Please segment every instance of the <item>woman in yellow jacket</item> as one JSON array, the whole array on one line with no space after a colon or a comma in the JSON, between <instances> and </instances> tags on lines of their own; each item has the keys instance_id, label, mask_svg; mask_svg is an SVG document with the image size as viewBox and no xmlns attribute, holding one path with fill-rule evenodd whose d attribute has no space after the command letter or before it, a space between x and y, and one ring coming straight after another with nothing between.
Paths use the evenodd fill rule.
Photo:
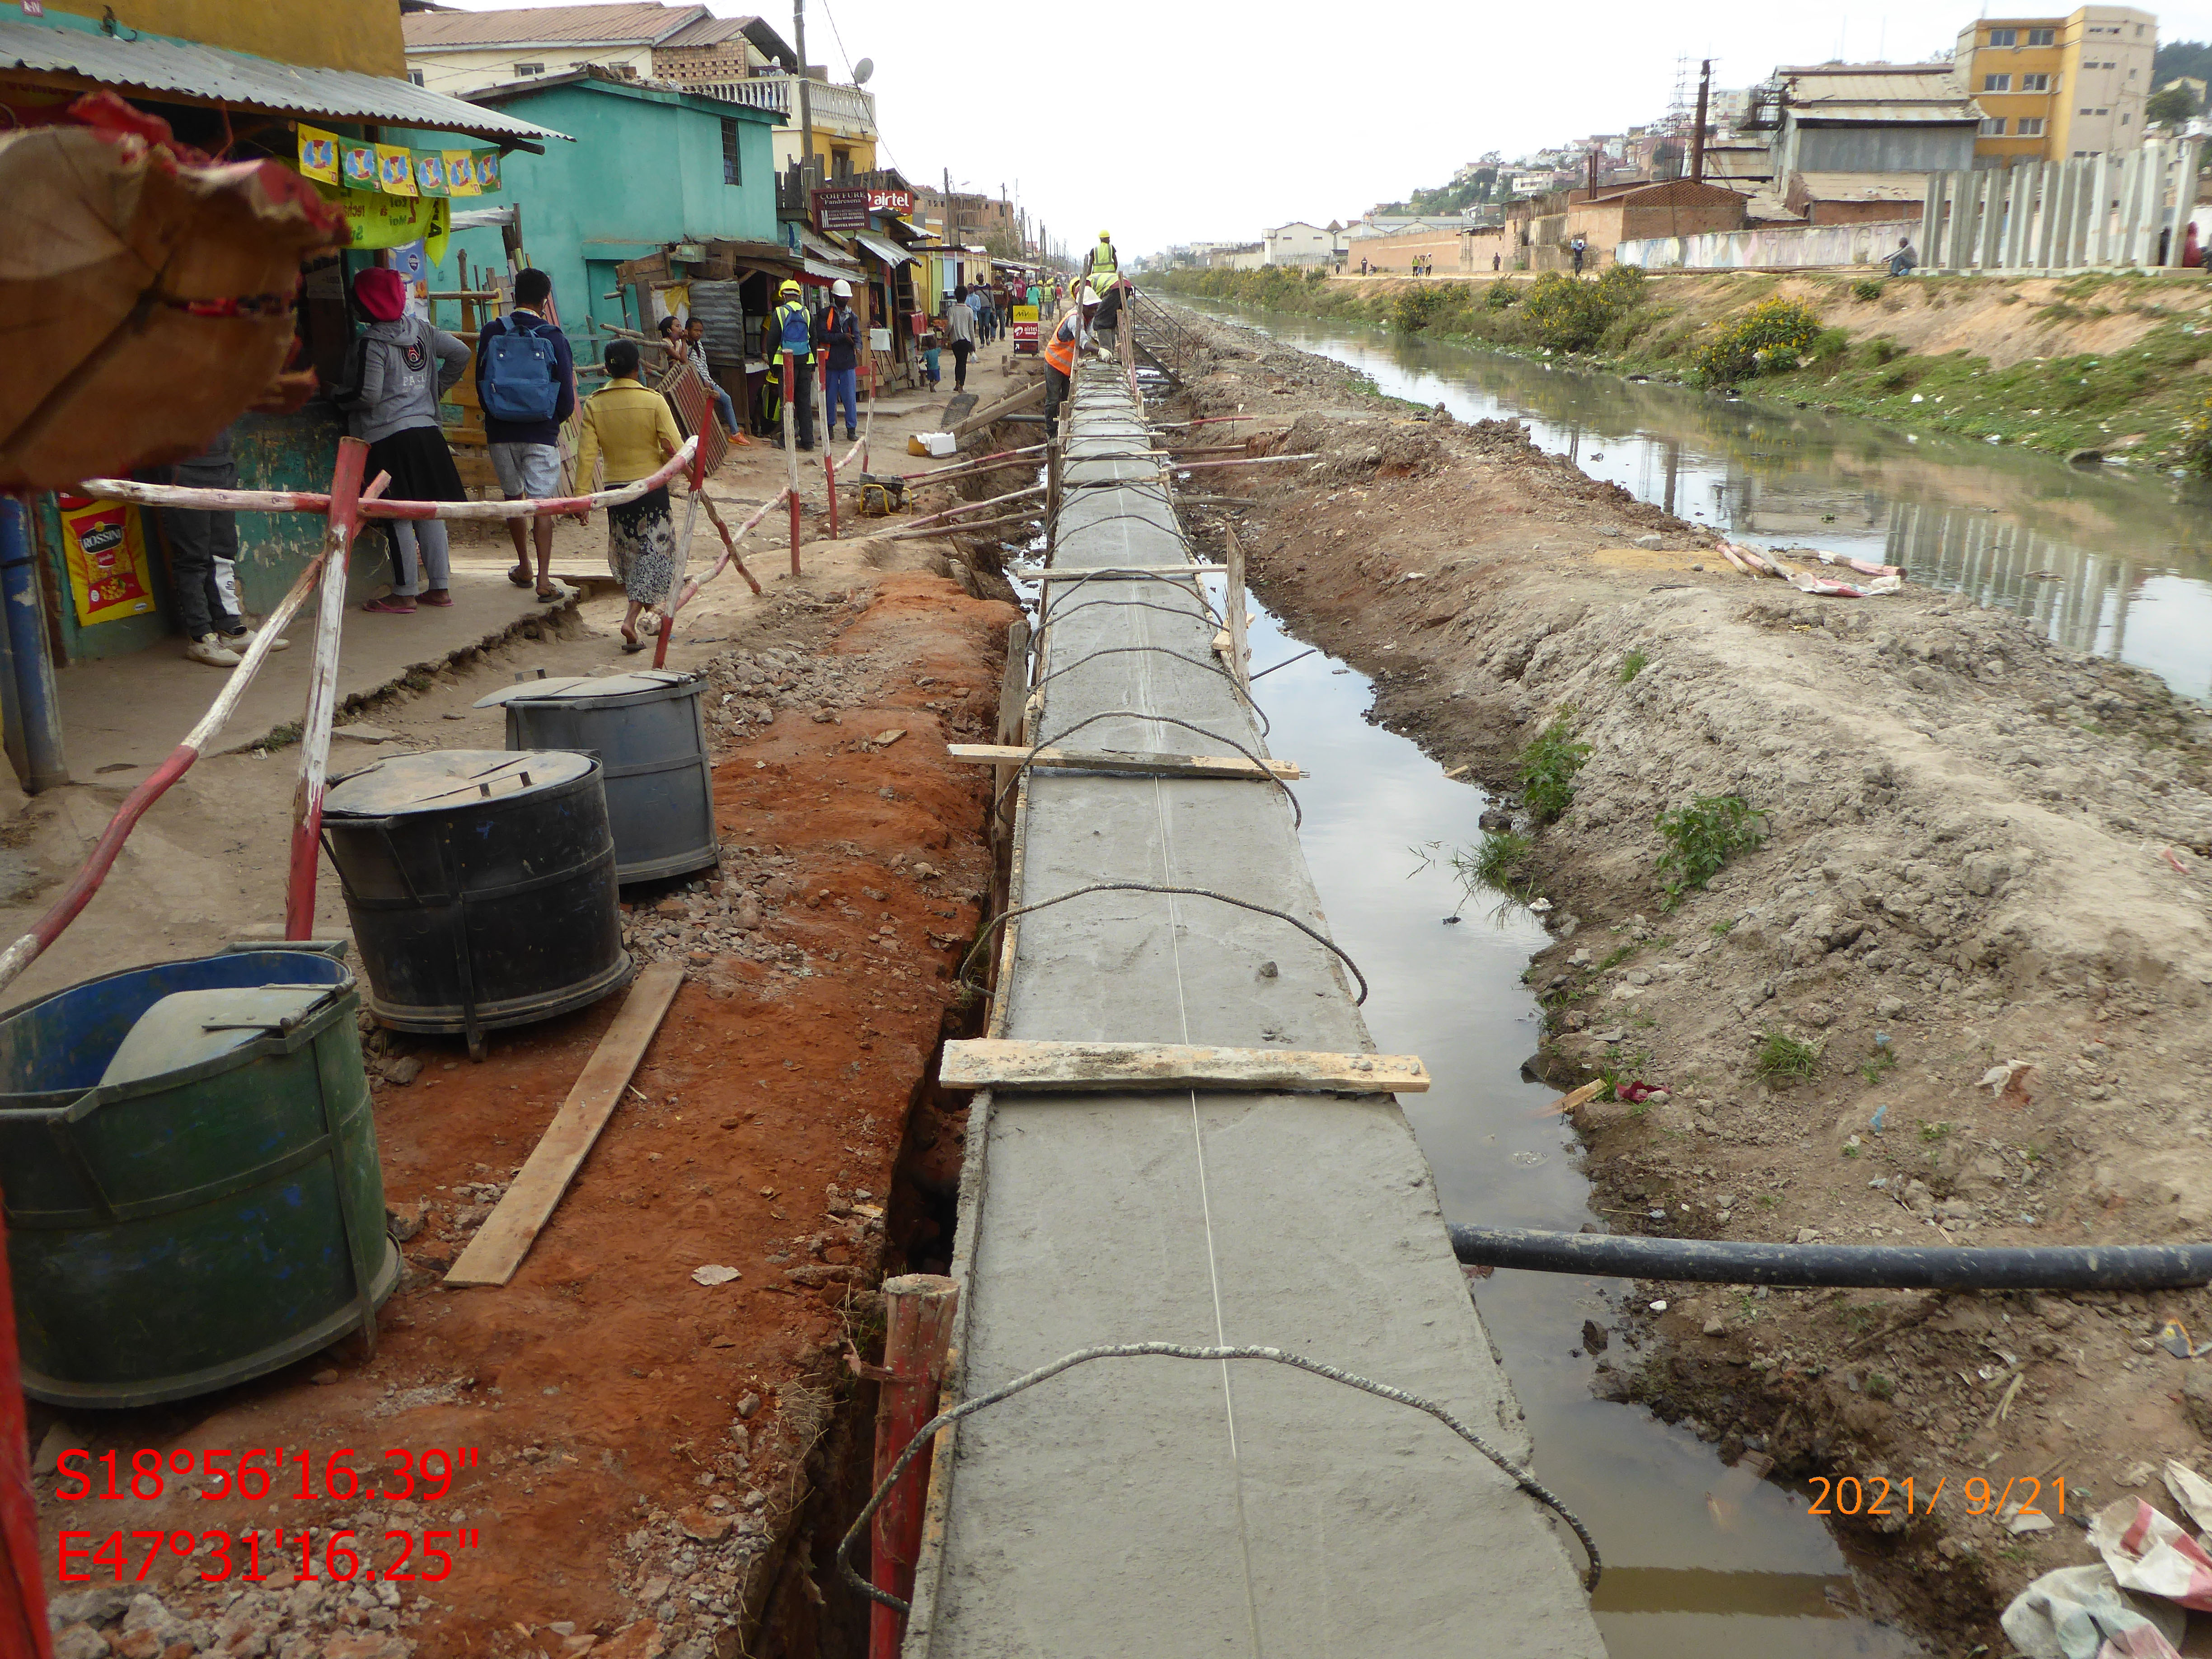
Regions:
<instances>
[{"instance_id":1,"label":"woman in yellow jacket","mask_svg":"<svg viewBox=\"0 0 2212 1659\"><path fill-rule=\"evenodd\" d=\"M594 460L605 460L605 489L613 489L654 472L683 442L665 397L643 386L637 378L640 349L631 341L617 340L603 354L609 383L582 404L576 476L580 489L590 490ZM678 553L668 489L663 484L628 504L609 507L609 565L622 583L629 603L622 629L625 653L643 650L636 626L641 611L661 607L671 597ZM576 514L579 522L587 520L588 512ZM657 620L647 631L653 632L663 624Z\"/></svg>"}]
</instances>

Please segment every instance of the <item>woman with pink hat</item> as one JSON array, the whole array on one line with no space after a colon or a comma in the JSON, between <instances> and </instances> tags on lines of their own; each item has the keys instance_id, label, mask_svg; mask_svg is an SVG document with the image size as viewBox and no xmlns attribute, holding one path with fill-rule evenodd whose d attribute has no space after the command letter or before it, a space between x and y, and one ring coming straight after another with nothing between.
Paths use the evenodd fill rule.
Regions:
<instances>
[{"instance_id":1,"label":"woman with pink hat","mask_svg":"<svg viewBox=\"0 0 2212 1659\"><path fill-rule=\"evenodd\" d=\"M383 472L391 475L386 495L394 500L459 501L467 497L438 419L439 400L467 368L470 350L463 342L405 313L405 284L397 270L379 267L362 270L353 281L353 302L368 325L355 343L344 382L333 393L333 401L348 412L350 433L370 444L364 480ZM363 609L381 614L412 614L419 603L441 607L451 605L447 530L444 520L383 520L392 538L393 580L390 594L368 600Z\"/></svg>"}]
</instances>

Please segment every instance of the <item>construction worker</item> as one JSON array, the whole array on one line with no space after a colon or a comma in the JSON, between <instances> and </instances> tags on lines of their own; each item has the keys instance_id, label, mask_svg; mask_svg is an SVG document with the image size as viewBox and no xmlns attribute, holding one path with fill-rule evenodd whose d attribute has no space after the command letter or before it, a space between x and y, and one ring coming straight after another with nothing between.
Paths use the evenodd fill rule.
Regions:
<instances>
[{"instance_id":1,"label":"construction worker","mask_svg":"<svg viewBox=\"0 0 2212 1659\"><path fill-rule=\"evenodd\" d=\"M773 313L769 329L776 343L769 361L771 378L778 387L781 386L782 366L787 349L792 353L795 367L792 410L796 448L811 453L813 447L811 384L814 359L811 321L797 281L787 279L779 289L779 302Z\"/></svg>"},{"instance_id":2,"label":"construction worker","mask_svg":"<svg viewBox=\"0 0 2212 1659\"><path fill-rule=\"evenodd\" d=\"M1045 412L1048 440L1056 438L1058 411L1069 395L1077 355L1095 342L1087 325L1100 301L1097 294L1086 289L1082 291L1079 307L1071 310L1055 329L1044 353L1047 369Z\"/></svg>"},{"instance_id":3,"label":"construction worker","mask_svg":"<svg viewBox=\"0 0 2212 1659\"><path fill-rule=\"evenodd\" d=\"M1094 293L1102 295L1119 282L1118 255L1111 241L1109 232L1101 230L1097 246L1092 250L1085 270Z\"/></svg>"}]
</instances>

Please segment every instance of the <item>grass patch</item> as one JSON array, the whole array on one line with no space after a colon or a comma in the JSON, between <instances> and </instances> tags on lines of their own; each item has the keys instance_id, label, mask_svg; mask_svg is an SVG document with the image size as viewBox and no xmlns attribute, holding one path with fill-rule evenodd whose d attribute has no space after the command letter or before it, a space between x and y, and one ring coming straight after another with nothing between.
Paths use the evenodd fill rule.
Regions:
<instances>
[{"instance_id":1,"label":"grass patch","mask_svg":"<svg viewBox=\"0 0 2212 1659\"><path fill-rule=\"evenodd\" d=\"M1600 1068L1599 1076L1604 1085L1599 1097L1607 1101L1617 1100L1619 1088L1642 1079L1652 1057L1647 1050L1613 1054ZM1640 1102L1635 1103L1639 1109L1647 1103Z\"/></svg>"},{"instance_id":2,"label":"grass patch","mask_svg":"<svg viewBox=\"0 0 2212 1659\"><path fill-rule=\"evenodd\" d=\"M1887 1401L1894 1397L1897 1389L1895 1380L1885 1373L1872 1373L1868 1376L1863 1385L1864 1393L1875 1400Z\"/></svg>"},{"instance_id":3,"label":"grass patch","mask_svg":"<svg viewBox=\"0 0 2212 1659\"><path fill-rule=\"evenodd\" d=\"M1522 881L1516 872L1531 851L1533 844L1528 837L1509 831L1488 831L1472 850L1464 849L1453 854L1452 864L1464 882L1470 880L1509 892L1517 891Z\"/></svg>"},{"instance_id":4,"label":"grass patch","mask_svg":"<svg viewBox=\"0 0 2212 1659\"><path fill-rule=\"evenodd\" d=\"M1606 972L1633 956L1642 947L1634 944L1627 944L1618 947L1596 964L1594 971L1599 973Z\"/></svg>"},{"instance_id":5,"label":"grass patch","mask_svg":"<svg viewBox=\"0 0 2212 1659\"><path fill-rule=\"evenodd\" d=\"M1763 1032L1754 1060L1759 1074L1770 1081L1796 1081L1810 1079L1818 1072L1822 1053L1822 1045L1802 1041L1778 1031Z\"/></svg>"},{"instance_id":6,"label":"grass patch","mask_svg":"<svg viewBox=\"0 0 2212 1659\"><path fill-rule=\"evenodd\" d=\"M1632 682L1649 663L1648 653L1639 649L1631 651L1624 656L1619 672L1619 681L1624 684Z\"/></svg>"},{"instance_id":7,"label":"grass patch","mask_svg":"<svg viewBox=\"0 0 2212 1659\"><path fill-rule=\"evenodd\" d=\"M1516 765L1524 801L1540 822L1549 823L1559 817L1573 802L1575 777L1593 751L1590 744L1576 740L1572 709L1560 714L1524 748Z\"/></svg>"},{"instance_id":8,"label":"grass patch","mask_svg":"<svg viewBox=\"0 0 2212 1659\"><path fill-rule=\"evenodd\" d=\"M1940 1121L1922 1122L1919 1127L1919 1137L1922 1142L1931 1145L1939 1144L1949 1138L1954 1127L1950 1122Z\"/></svg>"},{"instance_id":9,"label":"grass patch","mask_svg":"<svg viewBox=\"0 0 2212 1659\"><path fill-rule=\"evenodd\" d=\"M1658 815L1656 823L1666 847L1657 862L1669 910L1678 906L1689 890L1704 889L1733 854L1756 848L1765 837L1765 815L1753 809L1739 795L1697 797L1684 805Z\"/></svg>"},{"instance_id":10,"label":"grass patch","mask_svg":"<svg viewBox=\"0 0 2212 1659\"><path fill-rule=\"evenodd\" d=\"M1869 1057L1858 1068L1860 1074L1866 1082L1871 1085L1879 1083L1898 1064L1894 1054L1888 1048L1882 1048Z\"/></svg>"},{"instance_id":11,"label":"grass patch","mask_svg":"<svg viewBox=\"0 0 2212 1659\"><path fill-rule=\"evenodd\" d=\"M1711 924L1709 931L1714 937L1724 938L1732 931L1736 921L1733 918L1724 918Z\"/></svg>"}]
</instances>

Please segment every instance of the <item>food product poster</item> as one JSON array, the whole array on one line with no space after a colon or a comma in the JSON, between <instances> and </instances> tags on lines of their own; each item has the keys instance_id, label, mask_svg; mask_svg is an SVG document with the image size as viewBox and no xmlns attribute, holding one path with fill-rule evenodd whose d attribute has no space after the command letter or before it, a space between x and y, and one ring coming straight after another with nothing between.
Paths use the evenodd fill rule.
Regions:
<instances>
[{"instance_id":1,"label":"food product poster","mask_svg":"<svg viewBox=\"0 0 2212 1659\"><path fill-rule=\"evenodd\" d=\"M349 188L363 191L375 190L378 183L377 152L374 144L349 144L343 147L340 160L341 182Z\"/></svg>"},{"instance_id":2,"label":"food product poster","mask_svg":"<svg viewBox=\"0 0 2212 1659\"><path fill-rule=\"evenodd\" d=\"M388 194L411 196L417 194L413 171L413 151L407 147L377 144L375 148L378 169L378 189Z\"/></svg>"},{"instance_id":3,"label":"food product poster","mask_svg":"<svg viewBox=\"0 0 2212 1659\"><path fill-rule=\"evenodd\" d=\"M335 135L301 124L297 129L297 166L302 175L328 184L339 183L338 141Z\"/></svg>"},{"instance_id":4,"label":"food product poster","mask_svg":"<svg viewBox=\"0 0 2212 1659\"><path fill-rule=\"evenodd\" d=\"M57 495L70 584L80 626L89 626L155 611L153 585L140 514L127 503L64 492Z\"/></svg>"}]
</instances>

